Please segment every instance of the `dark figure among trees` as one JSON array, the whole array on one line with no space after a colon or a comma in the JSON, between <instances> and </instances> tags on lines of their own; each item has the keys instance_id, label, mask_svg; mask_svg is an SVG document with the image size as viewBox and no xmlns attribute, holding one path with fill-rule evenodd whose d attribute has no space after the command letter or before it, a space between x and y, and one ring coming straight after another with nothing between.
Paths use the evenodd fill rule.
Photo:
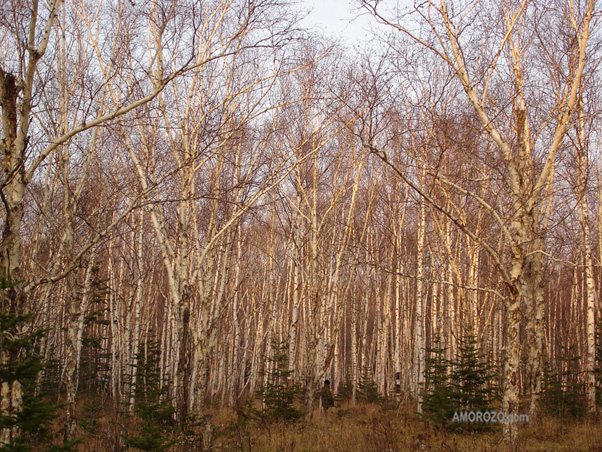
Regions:
<instances>
[{"instance_id":1,"label":"dark figure among trees","mask_svg":"<svg viewBox=\"0 0 602 452\"><path fill-rule=\"evenodd\" d=\"M326 412L329 408L334 406L334 398L330 388L330 381L325 379L323 388L320 395L322 406Z\"/></svg>"}]
</instances>

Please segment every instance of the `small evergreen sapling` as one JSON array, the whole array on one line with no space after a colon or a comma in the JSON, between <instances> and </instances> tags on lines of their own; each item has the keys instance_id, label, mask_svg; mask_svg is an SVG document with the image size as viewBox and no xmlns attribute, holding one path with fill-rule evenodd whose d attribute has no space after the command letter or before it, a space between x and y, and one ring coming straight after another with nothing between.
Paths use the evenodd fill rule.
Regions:
<instances>
[{"instance_id":1,"label":"small evergreen sapling","mask_svg":"<svg viewBox=\"0 0 602 452\"><path fill-rule=\"evenodd\" d=\"M586 414L585 391L585 385L581 378L582 373L579 364L581 357L577 355L574 345L569 347L561 347L561 355L558 360L561 371L555 372L547 363L544 369L542 399L543 405L548 414L558 417L562 419L569 418L578 418L582 417Z\"/></svg>"},{"instance_id":2,"label":"small evergreen sapling","mask_svg":"<svg viewBox=\"0 0 602 452\"><path fill-rule=\"evenodd\" d=\"M339 388L336 395L334 397L335 401L340 402L347 402L352 399L353 391L353 383L351 377L347 374L342 384Z\"/></svg>"},{"instance_id":3,"label":"small evergreen sapling","mask_svg":"<svg viewBox=\"0 0 602 452\"><path fill-rule=\"evenodd\" d=\"M484 413L490 410L493 404L498 398L498 393L496 385L497 380L493 372L493 367L488 364L486 358L480 351L477 340L472 331L468 330L466 334L459 341L457 353L454 361L450 361L445 358L446 350L442 345L439 338L435 338L433 347L428 350L430 357L426 360L427 368L425 372L425 384L423 396L423 414L437 425L452 430L460 429L474 431L490 429L490 424L465 424L453 423L454 413L465 411L480 412Z\"/></svg>"},{"instance_id":4,"label":"small evergreen sapling","mask_svg":"<svg viewBox=\"0 0 602 452\"><path fill-rule=\"evenodd\" d=\"M368 368L364 368L360 382L359 381L357 396L359 400L366 403L375 404L379 404L384 402L384 398L378 389L378 386L370 374Z\"/></svg>"},{"instance_id":5,"label":"small evergreen sapling","mask_svg":"<svg viewBox=\"0 0 602 452\"><path fill-rule=\"evenodd\" d=\"M93 266L92 271L92 278L88 312L84 319L84 329L82 337L82 347L79 372L80 376L79 393L87 392L93 394L97 394L108 387L110 372L110 352L102 352L103 348L102 343L106 339L101 332L110 324L106 314L108 310L107 297L109 290L106 280L101 279L99 266Z\"/></svg>"},{"instance_id":6,"label":"small evergreen sapling","mask_svg":"<svg viewBox=\"0 0 602 452\"><path fill-rule=\"evenodd\" d=\"M449 372L450 364L449 360L445 357L447 349L442 345L439 337L435 338L433 346L426 350L429 356L426 360L425 380L422 404L423 414L437 425L447 427L449 426L453 417L453 413L457 409L457 405L452 388L449 381Z\"/></svg>"},{"instance_id":7,"label":"small evergreen sapling","mask_svg":"<svg viewBox=\"0 0 602 452\"><path fill-rule=\"evenodd\" d=\"M170 400L166 396L166 389L160 386L159 369L159 352L157 342L149 342L146 355L142 349L138 352L136 369L138 382L136 393L136 405L135 412L138 419L137 434L132 436L125 436L124 439L127 445L146 452L163 452L173 445L176 441L168 439L168 431L175 426L174 418L175 410Z\"/></svg>"},{"instance_id":8,"label":"small evergreen sapling","mask_svg":"<svg viewBox=\"0 0 602 452\"><path fill-rule=\"evenodd\" d=\"M468 330L464 336L459 342L457 356L452 368L451 377L454 395L457 405L457 410L486 412L490 410L492 404L497 397L497 392L493 383L495 380L492 367L487 363L487 359L480 351L477 340L471 330Z\"/></svg>"},{"instance_id":9,"label":"small evergreen sapling","mask_svg":"<svg viewBox=\"0 0 602 452\"><path fill-rule=\"evenodd\" d=\"M0 452L29 452L34 447L38 450L43 450L49 452L63 452L72 451L77 441L65 442L58 445L52 445L50 439L50 424L57 416L58 406L47 403L40 394L36 394L36 385L37 377L44 367L43 357L34 353L34 343L44 335L43 330L31 331L31 315L19 315L12 313L0 312L0 351L7 359L0 366L0 383L5 384L20 383L22 390L22 402L20 410L0 412L0 429L10 429L17 434L10 444L0 445ZM4 280L1 285L5 288L7 284Z\"/></svg>"},{"instance_id":10,"label":"small evergreen sapling","mask_svg":"<svg viewBox=\"0 0 602 452\"><path fill-rule=\"evenodd\" d=\"M273 341L272 346L273 353L272 357L268 357L268 372L265 386L258 393L258 397L262 400L263 406L262 416L268 421L283 421L287 422L296 421L302 417L303 413L295 407L295 401L302 393L300 386L296 383L291 383L292 372L288 369L288 346L286 342L279 343Z\"/></svg>"}]
</instances>

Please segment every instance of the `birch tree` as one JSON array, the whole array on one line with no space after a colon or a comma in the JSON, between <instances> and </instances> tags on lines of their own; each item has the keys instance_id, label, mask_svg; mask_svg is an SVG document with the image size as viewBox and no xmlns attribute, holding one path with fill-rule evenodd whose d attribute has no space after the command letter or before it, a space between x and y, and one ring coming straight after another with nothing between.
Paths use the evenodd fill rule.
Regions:
<instances>
[{"instance_id":1,"label":"birch tree","mask_svg":"<svg viewBox=\"0 0 602 452\"><path fill-rule=\"evenodd\" d=\"M446 212L459 227L488 252L497 265L506 285L506 324L507 340L505 364L504 411L509 415L518 414L519 393L521 301L527 304L528 322L533 331L529 339L530 359L533 366L528 376L531 395L531 416L536 417L541 356L541 276L545 231L542 227L554 170L564 137L576 110L579 93L582 86L584 69L589 62L588 44L597 20L594 0L580 4L569 2L555 4L553 8L536 8L534 3L527 0L511 4L504 2L495 5L467 2L427 1L415 7L403 21L384 12L382 3L363 0L362 4L382 23L390 26L440 58L453 73L460 84L484 131L496 146L497 159L503 166L511 203L507 213L503 215L483 200L478 202L499 218L498 223L510 246L510 258L507 265L498 253L450 212ZM518 426L514 423L504 425L504 439L518 451ZM390 162L385 151L372 143L370 147L386 162ZM569 30L570 40L554 41L564 30ZM535 60L542 64L543 70L535 72ZM420 193L428 202L434 202L427 192ZM536 32L544 25L546 34ZM401 178L405 177L403 172L394 169ZM505 80L505 74L511 74L511 80Z\"/></svg>"},{"instance_id":2,"label":"birch tree","mask_svg":"<svg viewBox=\"0 0 602 452\"><path fill-rule=\"evenodd\" d=\"M60 280L76 267L72 264L59 269L56 275L47 275L38 282L34 282L21 271L21 232L26 188L35 177L41 164L60 149L66 157L67 147L75 137L132 111L156 97L172 80L185 71L193 60L189 51L169 73L155 70L169 57L172 23L176 17L174 11L179 2L161 3L152 0L135 6L130 2L123 1L114 6L101 5L93 11L81 2L67 4L57 0L42 4L35 0L30 3L16 1L3 4L2 27L3 45L0 60L0 101L3 127L1 147L3 176L2 191L5 219L1 248L2 256L2 277L7 281L19 282L3 292L3 311L20 314L33 307L26 307L27 294L39 283ZM68 57L64 53L71 50L79 45L78 80L82 82L75 96L67 105L63 90L59 104L62 108L61 127L46 129L44 122L45 112L40 110L41 100L53 98L51 77L65 81L64 65L54 72L51 67L52 57L61 65ZM2 405L5 411L19 412L21 399L19 382L13 382L11 389L3 382ZM148 31L153 39L146 48L139 46L140 38L130 35L131 41L123 40L121 35L127 22L129 26ZM100 73L112 73L111 83L98 86L87 85ZM113 58L117 54L137 53L129 66L122 65L126 60ZM75 40L67 43L61 31L71 25L74 31ZM4 444L13 443L15 434L4 429L2 440ZM110 89L119 100L111 105L104 103ZM75 113L64 107L79 106ZM155 20L159 9L162 20ZM129 84L116 87L117 81ZM8 358L3 350L3 363ZM104 234L96 234L97 242ZM99 58L90 60L90 53ZM84 252L92 247L91 242Z\"/></svg>"},{"instance_id":3,"label":"birch tree","mask_svg":"<svg viewBox=\"0 0 602 452\"><path fill-rule=\"evenodd\" d=\"M592 415L596 410L596 328L598 315L597 302L598 293L596 289L590 220L590 208L588 200L588 194L590 186L591 172L589 137L593 135L588 124L592 122L586 120L583 98L581 98L574 128L574 133L570 135L574 150L575 177L573 183L573 187L577 201L579 221L582 237L581 241L582 247L584 280L585 280L584 292L586 314L585 319L586 329L585 333L586 337L585 363L586 381L587 411Z\"/></svg>"},{"instance_id":4,"label":"birch tree","mask_svg":"<svg viewBox=\"0 0 602 452\"><path fill-rule=\"evenodd\" d=\"M353 216L363 163L361 152L353 148L352 162L358 165L356 169L338 152L339 134L344 127L336 121L342 106L331 90L337 86L336 76L340 73L335 69L327 78L321 71L324 67L336 68L337 49L312 49L305 47L304 61L315 61L296 73L294 83L302 101L290 108L289 117L295 118L286 129L285 139L294 151L295 166L289 177L282 181L281 192L291 212L290 233L294 248L294 288L292 299L293 318L289 330L289 340L302 344L304 381L306 388L304 409L307 418L312 417L315 397L320 380L331 367L343 315L343 301L350 287L341 284L343 262L350 246ZM297 343L289 348L290 357L294 358ZM300 324L303 334L299 335Z\"/></svg>"},{"instance_id":5,"label":"birch tree","mask_svg":"<svg viewBox=\"0 0 602 452\"><path fill-rule=\"evenodd\" d=\"M285 75L296 71L297 67L287 62L283 49L294 17L276 15L281 5L271 1L250 9L245 1L234 4L221 4L202 30L201 49L189 78L164 91L157 101L159 116L149 111L152 122L143 117L135 120L137 136L133 139L125 121L121 125L122 138L141 186L144 190L160 180L164 181L160 190L149 199L152 203L148 213L159 247L168 281L170 310L176 327L173 333L178 345L173 358L175 370L173 375L178 416L183 423L190 411L203 416L213 371L210 365L224 313L229 311L230 267L242 222L246 216L292 169L291 157L278 141L275 133L284 106L299 100L287 97L280 84ZM175 200L169 207L165 207L163 200Z\"/></svg>"}]
</instances>

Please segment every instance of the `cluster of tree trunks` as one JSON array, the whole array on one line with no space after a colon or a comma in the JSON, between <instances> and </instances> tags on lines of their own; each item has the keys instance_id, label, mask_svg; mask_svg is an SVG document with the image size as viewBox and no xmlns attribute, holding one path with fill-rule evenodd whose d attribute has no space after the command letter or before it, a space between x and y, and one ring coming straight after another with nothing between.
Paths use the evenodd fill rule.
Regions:
<instances>
[{"instance_id":1,"label":"cluster of tree trunks","mask_svg":"<svg viewBox=\"0 0 602 452\"><path fill-rule=\"evenodd\" d=\"M381 42L382 56L356 55L301 30L291 6L271 0L117 2L113 5L31 0L2 6L0 67L2 240L1 245L2 311L19 314L33 313L31 328L50 328L38 351L61 368L59 385L67 400L66 440L77 437L77 398L86 339L97 339L97 386L134 410L138 361L152 340L160 343L160 377L183 420L191 413L203 416L208 397L232 404L262 386L274 342L287 343L292 377L305 386L305 413L311 417L316 392L327 377L335 389L349 381L355 401L360 381L372 380L382 394L420 400L428 346L437 335L453 357L460 334L471 329L504 378L504 412L518 415L520 395L528 396L531 419L537 421L543 359L557 367L562 349L572 345L580 354L589 411L596 410L596 333L602 240L602 188L600 181L598 94L598 13L595 2L554 2L544 7L528 0L498 3L429 1L390 17L376 1L362 0L362 6L395 35ZM1 385L1 408L5 414L20 409L22 389L17 381ZM518 448L517 423L504 425L506 441ZM19 434L18 429L4 429L0 441L9 445ZM19 358L2 346L1 363Z\"/></svg>"}]
</instances>

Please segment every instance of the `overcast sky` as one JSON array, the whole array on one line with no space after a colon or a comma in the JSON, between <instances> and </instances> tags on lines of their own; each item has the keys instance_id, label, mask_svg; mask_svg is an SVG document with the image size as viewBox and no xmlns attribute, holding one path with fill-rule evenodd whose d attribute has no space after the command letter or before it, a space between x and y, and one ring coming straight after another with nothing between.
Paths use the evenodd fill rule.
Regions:
<instances>
[{"instance_id":1,"label":"overcast sky","mask_svg":"<svg viewBox=\"0 0 602 452\"><path fill-rule=\"evenodd\" d=\"M303 2L308 10L313 9L312 13L303 21L304 25L308 27L313 27L327 34L342 38L351 43L364 40L370 36L370 25L376 22L362 10L358 9L357 3L353 0L304 0Z\"/></svg>"}]
</instances>

